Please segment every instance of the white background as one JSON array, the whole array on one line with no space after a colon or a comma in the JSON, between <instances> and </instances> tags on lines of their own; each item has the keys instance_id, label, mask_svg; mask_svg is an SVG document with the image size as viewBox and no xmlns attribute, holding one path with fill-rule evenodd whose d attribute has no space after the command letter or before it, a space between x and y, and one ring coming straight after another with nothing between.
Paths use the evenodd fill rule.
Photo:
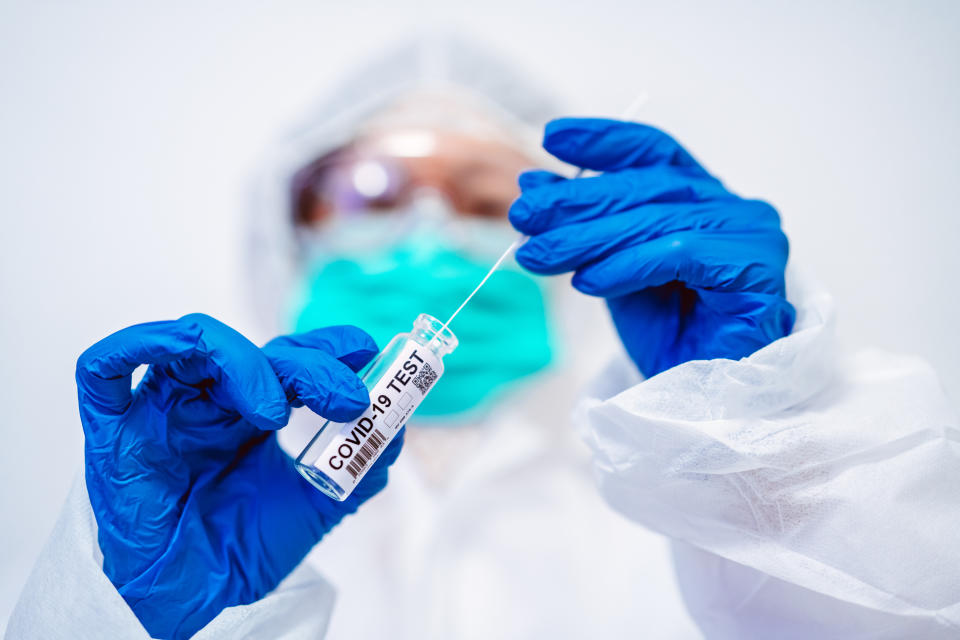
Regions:
<instances>
[{"instance_id":1,"label":"white background","mask_svg":"<svg viewBox=\"0 0 960 640\"><path fill-rule=\"evenodd\" d=\"M0 625L7 617L83 457L73 378L74 360L87 345L127 324L203 310L245 331L252 331L242 278L243 200L250 168L261 150L320 94L325 86L378 48L426 26L450 26L500 50L552 88L579 114L615 115L641 89L652 95L640 118L670 130L735 191L769 200L781 210L795 260L817 274L839 299L842 334L850 346L872 345L923 355L936 367L954 401L960 399L960 339L957 334L960 221L956 206L960 157L960 2L658 2L595 0L588 2L346 2L0 2L0 410Z\"/></svg>"}]
</instances>

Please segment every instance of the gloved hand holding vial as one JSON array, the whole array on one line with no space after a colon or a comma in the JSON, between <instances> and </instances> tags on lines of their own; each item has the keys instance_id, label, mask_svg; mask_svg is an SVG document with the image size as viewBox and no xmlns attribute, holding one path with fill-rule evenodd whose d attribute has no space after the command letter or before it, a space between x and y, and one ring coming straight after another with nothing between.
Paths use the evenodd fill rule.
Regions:
<instances>
[{"instance_id":1,"label":"gloved hand holding vial","mask_svg":"<svg viewBox=\"0 0 960 640\"><path fill-rule=\"evenodd\" d=\"M206 315L192 314L176 320L148 323L125 328L91 346L78 360L76 373L81 419L86 439L86 482L104 560L103 571L154 638L188 638L226 607L256 601L275 588L325 534L387 484L387 470L401 450L402 437L395 440L348 501L334 502L314 490L295 473L292 460L279 446L275 432L287 424L291 408L306 405L319 415L349 421L368 406L367 392L356 374L377 352L371 337L356 327L337 326L276 338L260 349L236 331ZM138 386L131 391L131 374L138 365L150 365Z\"/></svg>"}]
</instances>

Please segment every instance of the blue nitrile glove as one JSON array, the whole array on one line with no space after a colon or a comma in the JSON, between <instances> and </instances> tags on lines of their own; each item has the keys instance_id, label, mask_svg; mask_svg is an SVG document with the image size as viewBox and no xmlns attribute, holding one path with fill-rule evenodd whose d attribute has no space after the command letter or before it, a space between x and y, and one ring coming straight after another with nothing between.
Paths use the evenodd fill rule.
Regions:
<instances>
[{"instance_id":1,"label":"blue nitrile glove","mask_svg":"<svg viewBox=\"0 0 960 640\"><path fill-rule=\"evenodd\" d=\"M355 373L378 352L369 335L350 326L330 327L274 340L261 350L228 326L202 314L192 314L177 320L134 325L103 339L81 355L77 367L79 406L85 435L86 481L104 558L104 571L153 638L188 638L226 607L254 602L276 587L327 531L386 485L388 467L400 452L401 438L392 443L346 502L335 502L316 490L296 472L291 459L279 448L274 431L286 425L291 407L305 405L324 417L343 422L359 416L369 404L368 393ZM150 365L140 385L131 393L131 372L140 364Z\"/></svg>"},{"instance_id":2,"label":"blue nitrile glove","mask_svg":"<svg viewBox=\"0 0 960 640\"><path fill-rule=\"evenodd\" d=\"M520 176L521 196L511 207L510 220L518 230L532 237L516 253L517 262L536 274L555 274L574 270L572 285L585 294L605 297L624 347L645 376L651 376L690 359L741 358L790 333L796 312L785 296L784 273L789 247L776 211L763 201L743 199L729 192L671 137L650 126L604 119L565 118L547 124L543 146L548 152L567 163L604 173L594 177L567 179L545 171L531 171Z\"/></svg>"}]
</instances>

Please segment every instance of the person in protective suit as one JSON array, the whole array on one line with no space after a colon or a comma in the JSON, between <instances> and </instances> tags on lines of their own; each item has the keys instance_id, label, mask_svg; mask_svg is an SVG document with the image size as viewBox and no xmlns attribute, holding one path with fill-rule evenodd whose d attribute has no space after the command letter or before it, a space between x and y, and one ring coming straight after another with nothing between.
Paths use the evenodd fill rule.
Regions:
<instances>
[{"instance_id":1,"label":"person in protective suit","mask_svg":"<svg viewBox=\"0 0 960 640\"><path fill-rule=\"evenodd\" d=\"M250 287L264 322L278 338L259 348L224 324L202 314L126 328L82 354L76 369L87 464L10 621L7 637L329 637L454 638L489 637L822 638L949 638L960 633L960 589L956 580L958 420L926 363L873 350L847 356L834 342L832 300L788 261L788 244L773 206L734 194L674 139L652 126L606 119L566 118L509 66L470 46L443 39L405 45L355 74L274 150L264 164L251 210ZM429 397L346 502L337 503L311 488L290 461L325 419L350 420L369 403L357 372L420 312L447 318L519 231L529 238L451 325L461 344ZM130 374L141 363L151 367L133 391Z\"/></svg>"}]
</instances>

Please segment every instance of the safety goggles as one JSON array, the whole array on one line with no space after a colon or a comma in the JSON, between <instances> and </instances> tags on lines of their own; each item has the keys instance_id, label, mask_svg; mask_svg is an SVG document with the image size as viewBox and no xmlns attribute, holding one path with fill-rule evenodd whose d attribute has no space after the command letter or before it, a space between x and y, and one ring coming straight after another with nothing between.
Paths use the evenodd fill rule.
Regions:
<instances>
[{"instance_id":1,"label":"safety goggles","mask_svg":"<svg viewBox=\"0 0 960 640\"><path fill-rule=\"evenodd\" d=\"M414 198L425 190L442 195L458 216L477 219L504 220L511 203L520 194L516 181L519 173L531 165L531 161L516 149L503 143L477 139L460 134L421 130L392 132L364 138L316 159L296 173L291 183L294 220L297 225L319 228L334 220L359 216L386 215L407 209Z\"/></svg>"}]
</instances>

